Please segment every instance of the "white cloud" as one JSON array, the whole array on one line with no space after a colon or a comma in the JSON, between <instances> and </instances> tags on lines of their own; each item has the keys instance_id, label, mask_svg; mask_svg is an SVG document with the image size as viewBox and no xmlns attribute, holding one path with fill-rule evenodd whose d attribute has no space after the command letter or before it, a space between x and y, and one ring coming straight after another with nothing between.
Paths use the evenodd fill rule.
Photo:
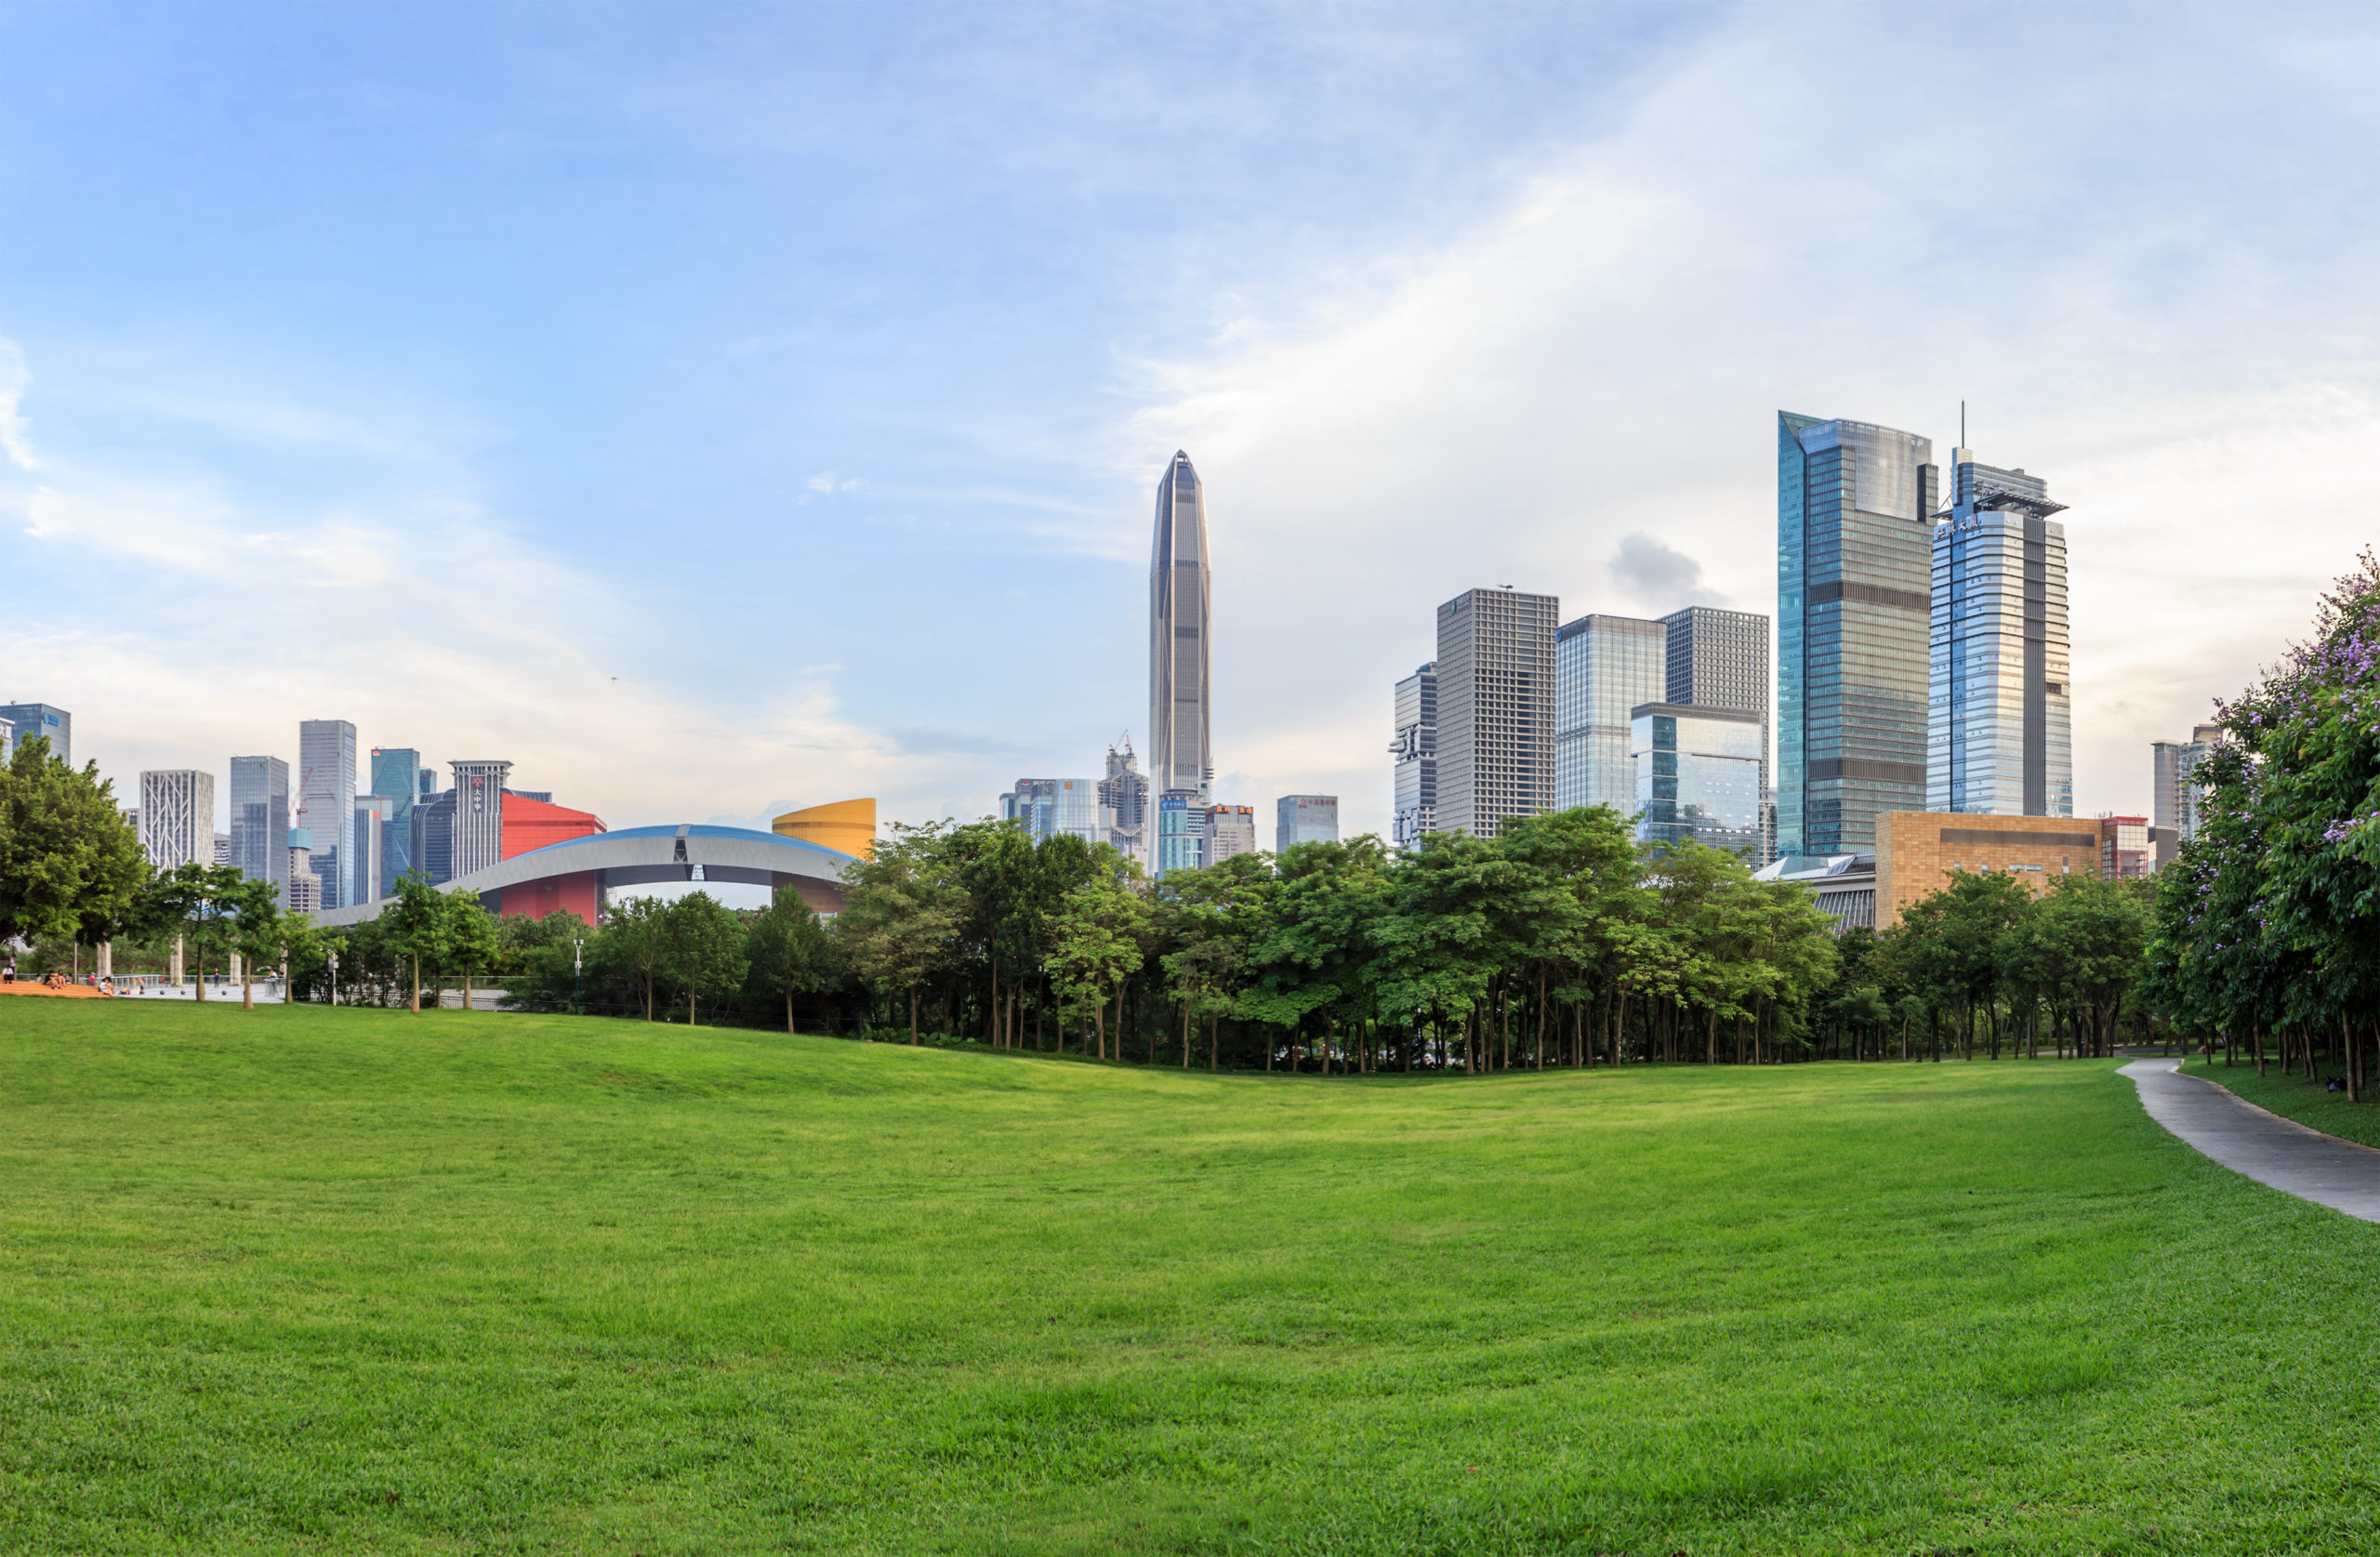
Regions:
<instances>
[{"instance_id":1,"label":"white cloud","mask_svg":"<svg viewBox=\"0 0 2380 1557\"><path fill-rule=\"evenodd\" d=\"M1147 405L1124 431L1135 450L1189 449L1208 484L1216 561L1218 748L1257 795L1339 786L1349 828L1385 826L1389 686L1433 652L1434 606L1467 587L1505 583L1560 594L1564 612L1671 609L1697 592L1684 574L1664 602L1643 570L1607 571L1632 534L1701 566L1704 590L1765 612L1775 599L1774 413L1779 408L1873 420L1930 433L1947 461L1961 397L1974 401L1981 457L2042 471L2071 508L2079 807L2134 810L2147 801L2147 740L2181 729L2301 628L2321 580L2346 565L2370 528L2362 491L2380 408L2366 227L2340 228L2334 135L2365 112L2343 82L2300 72L2297 53L2223 36L2215 13L2191 13L2151 41L2113 15L1979 29L1975 12L1901 10L1892 33L1752 7L1650 90L1622 130L1547 165L1500 219L1452 245L1371 268L1390 284L1350 292L1342 275L1316 276L1303 311L1233 322L1211 354L1146 368ZM1932 60L2003 85L1979 103L1944 98ZM2302 180L2268 176L2295 152Z\"/></svg>"}]
</instances>

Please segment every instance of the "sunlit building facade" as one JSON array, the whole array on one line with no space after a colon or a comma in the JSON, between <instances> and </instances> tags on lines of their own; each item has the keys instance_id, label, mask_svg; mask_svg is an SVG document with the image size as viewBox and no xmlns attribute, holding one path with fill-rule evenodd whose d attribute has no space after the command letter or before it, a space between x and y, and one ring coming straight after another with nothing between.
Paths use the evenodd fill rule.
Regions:
<instances>
[{"instance_id":1,"label":"sunlit building facade","mask_svg":"<svg viewBox=\"0 0 2380 1557\"><path fill-rule=\"evenodd\" d=\"M1776 850L1782 855L1830 855L1871 850L1879 814L1922 809L1925 800L1933 526L1940 482L1928 438L1871 424L1778 413L1778 563Z\"/></svg>"},{"instance_id":2,"label":"sunlit building facade","mask_svg":"<svg viewBox=\"0 0 2380 1557\"><path fill-rule=\"evenodd\" d=\"M2047 497L2045 482L2022 470L1985 467L1964 447L1953 453L1953 502L1933 530L1927 810L1939 812L2069 817L2073 811L2066 538L2062 525L2047 518L2064 508Z\"/></svg>"}]
</instances>

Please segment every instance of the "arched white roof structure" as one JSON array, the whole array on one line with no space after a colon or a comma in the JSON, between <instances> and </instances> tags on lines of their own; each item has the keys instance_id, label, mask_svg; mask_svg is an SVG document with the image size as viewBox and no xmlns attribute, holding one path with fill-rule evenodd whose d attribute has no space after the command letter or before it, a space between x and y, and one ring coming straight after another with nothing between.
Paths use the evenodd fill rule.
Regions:
<instances>
[{"instance_id":1,"label":"arched white roof structure","mask_svg":"<svg viewBox=\"0 0 2380 1557\"><path fill-rule=\"evenodd\" d=\"M443 892L469 891L486 896L548 880L593 874L602 888L615 888L686 881L731 882L775 888L795 885L815 907L840 902L842 871L856 862L853 856L800 839L742 828L691 824L624 829L572 838L534 850L439 885ZM324 913L316 921L330 928L375 918L385 904L377 903Z\"/></svg>"}]
</instances>

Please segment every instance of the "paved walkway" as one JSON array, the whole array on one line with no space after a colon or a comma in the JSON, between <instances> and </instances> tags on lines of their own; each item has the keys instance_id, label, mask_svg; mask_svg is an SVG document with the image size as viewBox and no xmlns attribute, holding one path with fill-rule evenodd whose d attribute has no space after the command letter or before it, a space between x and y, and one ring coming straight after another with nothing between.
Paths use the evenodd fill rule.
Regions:
<instances>
[{"instance_id":1,"label":"paved walkway","mask_svg":"<svg viewBox=\"0 0 2380 1557\"><path fill-rule=\"evenodd\" d=\"M2176 1074L2182 1062L2172 1057L2135 1061L2116 1073L2133 1078L2147 1113L2174 1134L2217 1163L2262 1183L2364 1221L2380 1222L2380 1152L2341 1140L2272 1114L2204 1079Z\"/></svg>"}]
</instances>

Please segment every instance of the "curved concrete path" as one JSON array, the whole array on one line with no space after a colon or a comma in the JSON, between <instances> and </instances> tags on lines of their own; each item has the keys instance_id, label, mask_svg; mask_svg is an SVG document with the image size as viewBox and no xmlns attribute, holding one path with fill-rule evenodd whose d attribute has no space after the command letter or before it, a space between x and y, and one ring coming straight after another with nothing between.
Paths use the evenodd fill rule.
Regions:
<instances>
[{"instance_id":1,"label":"curved concrete path","mask_svg":"<svg viewBox=\"0 0 2380 1557\"><path fill-rule=\"evenodd\" d=\"M2364 1221L2380 1222L2380 1152L2320 1132L2253 1105L2210 1081L2176 1074L2183 1062L2171 1058L2135 1060L2116 1073L2133 1078L2147 1114L2174 1134L2217 1163L2262 1183Z\"/></svg>"}]
</instances>

